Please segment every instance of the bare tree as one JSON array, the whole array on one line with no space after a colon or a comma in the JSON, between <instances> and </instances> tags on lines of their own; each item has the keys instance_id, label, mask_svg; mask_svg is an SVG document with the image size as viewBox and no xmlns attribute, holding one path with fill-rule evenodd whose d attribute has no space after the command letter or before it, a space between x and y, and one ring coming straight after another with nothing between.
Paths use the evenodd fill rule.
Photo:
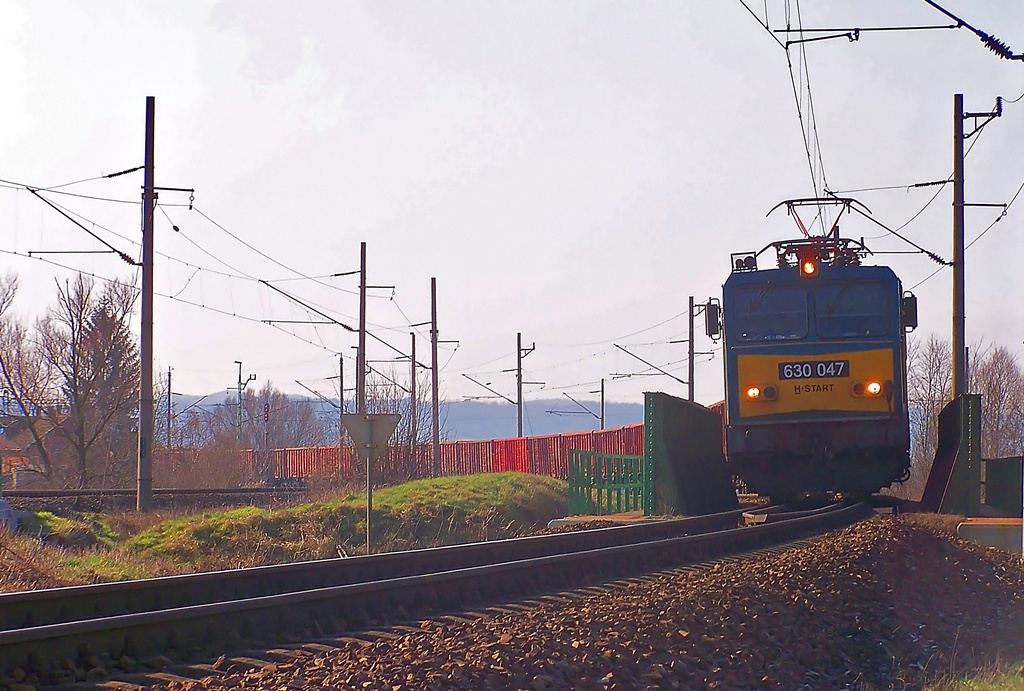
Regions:
<instances>
[{"instance_id":1,"label":"bare tree","mask_svg":"<svg viewBox=\"0 0 1024 691\"><path fill-rule=\"evenodd\" d=\"M256 451L259 465L255 473L258 478L269 479L271 472L271 452L275 449L323 445L329 440L332 444L337 437L326 434L327 427L320 421L312 404L308 401L294 400L268 382L257 391L247 389L242 396L241 430L237 428L237 398L228 396L213 414L203 417L196 415L187 421L187 430L194 440L209 448L220 449L252 449ZM206 428L200 432L199 425Z\"/></svg>"},{"instance_id":2,"label":"bare tree","mask_svg":"<svg viewBox=\"0 0 1024 691\"><path fill-rule=\"evenodd\" d=\"M423 454L431 437L432 423L431 416L430 371L421 373L417 378L415 416L415 421L412 414L413 406L409 388L401 384L400 375L393 370L389 372L371 371L367 378L367 408L370 413L397 414L401 416L395 432L389 442L389 452L378 461L377 471L385 482L398 482L415 479L417 475L416 453Z\"/></svg>"},{"instance_id":3,"label":"bare tree","mask_svg":"<svg viewBox=\"0 0 1024 691\"><path fill-rule=\"evenodd\" d=\"M30 443L40 452L34 466L29 469L48 477L52 474L50 458L43 444L43 438L52 427L41 419L43 411L38 407L38 402L47 400L51 382L50 369L40 357L38 350L34 347L27 327L10 312L18 287L17 276L9 275L0 280L0 373L7 396L9 413L18 416L24 421L27 432L21 441Z\"/></svg>"},{"instance_id":4,"label":"bare tree","mask_svg":"<svg viewBox=\"0 0 1024 691\"><path fill-rule=\"evenodd\" d=\"M904 486L913 496L920 496L936 452L938 440L938 415L949 400L952 380L950 346L947 342L932 333L924 343L915 339L910 342L908 348L908 393L911 423L911 479Z\"/></svg>"},{"instance_id":5,"label":"bare tree","mask_svg":"<svg viewBox=\"0 0 1024 691\"><path fill-rule=\"evenodd\" d=\"M991 459L1020 455L1024 444L1024 378L1016 356L1003 346L987 348L975 359L973 354L976 349L972 347L972 359L969 374L970 391L982 394L982 454L984 458Z\"/></svg>"},{"instance_id":6,"label":"bare tree","mask_svg":"<svg viewBox=\"0 0 1024 691\"><path fill-rule=\"evenodd\" d=\"M171 448L174 444L174 440L169 438L169 432L173 434L173 419L170 429L168 425L168 410L171 406L170 414L173 418L173 407L168 395L169 385L167 373L161 370L156 373L153 380L154 421L153 438L154 447Z\"/></svg>"},{"instance_id":7,"label":"bare tree","mask_svg":"<svg viewBox=\"0 0 1024 691\"><path fill-rule=\"evenodd\" d=\"M60 482L83 488L94 486L116 486L126 484L134 477L135 437L134 415L137 408L140 367L138 350L128 326L137 294L133 286L111 282L98 291L93 280L80 275L76 279L58 285L57 305L36 323L31 335L23 325L4 319L0 374L24 417L40 454L40 472Z\"/></svg>"},{"instance_id":8,"label":"bare tree","mask_svg":"<svg viewBox=\"0 0 1024 691\"><path fill-rule=\"evenodd\" d=\"M319 445L325 442L323 430L314 408L309 401L293 400L288 395L274 387L272 382L266 382L258 391L246 390L242 399L243 417L242 440L245 447L256 449L272 449Z\"/></svg>"},{"instance_id":9,"label":"bare tree","mask_svg":"<svg viewBox=\"0 0 1024 691\"><path fill-rule=\"evenodd\" d=\"M1021 454L1024 443L1024 377L1016 357L1006 348L976 343L970 347L968 392L982 394L982 456L991 459ZM911 341L908 348L908 387L911 422L912 477L900 490L899 495L911 498L918 498L923 491L938 446L938 415L951 398L951 349L948 341L933 334L925 342Z\"/></svg>"}]
</instances>

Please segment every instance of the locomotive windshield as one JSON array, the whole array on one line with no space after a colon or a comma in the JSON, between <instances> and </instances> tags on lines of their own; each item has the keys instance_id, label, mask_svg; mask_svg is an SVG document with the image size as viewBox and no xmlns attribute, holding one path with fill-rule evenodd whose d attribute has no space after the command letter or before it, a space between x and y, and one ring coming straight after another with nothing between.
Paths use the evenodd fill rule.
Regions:
<instances>
[{"instance_id":1,"label":"locomotive windshield","mask_svg":"<svg viewBox=\"0 0 1024 691\"><path fill-rule=\"evenodd\" d=\"M737 289L734 295L733 315L735 322L732 328L740 341L754 341L800 339L805 338L808 330L807 318L808 310L808 303L806 291L802 286L775 286L770 281L762 286Z\"/></svg>"},{"instance_id":2,"label":"locomotive windshield","mask_svg":"<svg viewBox=\"0 0 1024 691\"><path fill-rule=\"evenodd\" d=\"M889 292L884 284L877 282L858 282L848 281L844 283L830 284L823 284L816 287L815 294L816 329L819 336L825 338L849 338L879 336L887 334L889 330Z\"/></svg>"}]
</instances>

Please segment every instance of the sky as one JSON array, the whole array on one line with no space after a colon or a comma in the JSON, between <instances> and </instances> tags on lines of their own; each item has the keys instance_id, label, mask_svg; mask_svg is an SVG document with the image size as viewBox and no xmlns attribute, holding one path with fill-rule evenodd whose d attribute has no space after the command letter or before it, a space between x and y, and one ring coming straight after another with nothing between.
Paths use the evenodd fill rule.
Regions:
<instances>
[{"instance_id":1,"label":"sky","mask_svg":"<svg viewBox=\"0 0 1024 691\"><path fill-rule=\"evenodd\" d=\"M103 279L139 283L138 271L106 248L26 190L33 186L110 244L136 258L140 254L142 173L102 178L143 164L146 96L156 99L156 184L195 192L161 191L155 226L155 360L159 372L172 367L175 392L219 395L251 374L286 391L337 396L338 353L345 358L346 389L353 383L355 335L334 324L292 323L330 320L358 324L357 276L331 276L359 269L360 242L367 243L368 286L370 333L370 364L405 382L409 361L386 362L408 352L416 331L418 361L430 365L428 326L410 326L430 319L430 279L436 276L442 395L450 400L492 395L469 377L514 400L517 332L532 350L523 360L526 399L594 398L604 377L608 400L640 402L646 390L685 396L688 296L700 303L720 293L734 252L757 250L800 232L784 210L765 215L783 199L814 196L816 185L860 200L877 220L946 259L951 258L952 186L910 187L951 176L953 94L963 93L968 112L989 112L1003 96L1004 114L967 142L966 201L1006 204L1024 184L1024 99L1024 61L1001 60L966 29L878 32L782 47L768 27L836 28L947 25L951 21L921 0L811 0L761 3L719 2L488 2L186 0L175 2L0 0L0 271L19 275L18 315L34 320L53 303L58 282L80 271ZM967 339L1022 350L1024 273L1016 268L1024 211L1024 198L1008 208L968 208ZM843 218L840 232L864 240L918 297L922 335L950 336L951 273L866 219ZM1010 0L944 0L943 7L1018 50L1024 50L1024 4ZM722 398L722 356L697 319L696 400L709 404ZM673 374L657 373L619 347Z\"/></svg>"}]
</instances>

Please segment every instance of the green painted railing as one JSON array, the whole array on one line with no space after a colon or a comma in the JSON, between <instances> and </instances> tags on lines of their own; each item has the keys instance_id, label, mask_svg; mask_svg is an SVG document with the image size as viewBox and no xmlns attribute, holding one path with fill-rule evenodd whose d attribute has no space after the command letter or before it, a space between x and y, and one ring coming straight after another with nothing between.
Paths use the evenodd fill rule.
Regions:
<instances>
[{"instance_id":1,"label":"green painted railing","mask_svg":"<svg viewBox=\"0 0 1024 691\"><path fill-rule=\"evenodd\" d=\"M652 513L652 481L649 464L643 456L633 456L597 453L588 451L571 450L568 470L569 492L568 510L570 515L603 515L642 510L646 516Z\"/></svg>"}]
</instances>

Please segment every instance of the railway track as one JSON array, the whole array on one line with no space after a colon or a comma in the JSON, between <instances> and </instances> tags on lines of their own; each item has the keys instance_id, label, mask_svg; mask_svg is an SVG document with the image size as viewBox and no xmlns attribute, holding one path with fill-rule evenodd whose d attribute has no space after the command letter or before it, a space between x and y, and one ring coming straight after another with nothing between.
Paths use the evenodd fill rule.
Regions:
<instances>
[{"instance_id":1,"label":"railway track","mask_svg":"<svg viewBox=\"0 0 1024 691\"><path fill-rule=\"evenodd\" d=\"M286 494L305 493L306 488L297 487L261 487L239 488L155 488L151 491L153 496L168 496L172 497L183 496L223 495L232 496L259 496L275 494ZM86 498L107 497L134 498L138 492L134 489L52 489L18 490L5 489L3 496L10 499L43 498Z\"/></svg>"},{"instance_id":2,"label":"railway track","mask_svg":"<svg viewBox=\"0 0 1024 691\"><path fill-rule=\"evenodd\" d=\"M759 549L854 522L871 512L867 504L842 504L790 516L774 507L752 512L737 511L696 518L406 552L220 572L0 595L0 668L34 674L42 682L64 660L142 658L163 655L180 659L194 659L227 651L265 647L279 641L312 640L518 598ZM739 527L745 512L751 525Z\"/></svg>"},{"instance_id":3,"label":"railway track","mask_svg":"<svg viewBox=\"0 0 1024 691\"><path fill-rule=\"evenodd\" d=\"M155 488L153 492L154 508L187 508L196 509L233 504L243 504L273 506L307 494L309 490L299 485L277 487L221 488ZM136 502L136 489L46 489L10 490L4 489L3 498L10 501L13 508L27 511L50 510L62 506L70 509L86 511L125 510L134 509Z\"/></svg>"}]
</instances>

